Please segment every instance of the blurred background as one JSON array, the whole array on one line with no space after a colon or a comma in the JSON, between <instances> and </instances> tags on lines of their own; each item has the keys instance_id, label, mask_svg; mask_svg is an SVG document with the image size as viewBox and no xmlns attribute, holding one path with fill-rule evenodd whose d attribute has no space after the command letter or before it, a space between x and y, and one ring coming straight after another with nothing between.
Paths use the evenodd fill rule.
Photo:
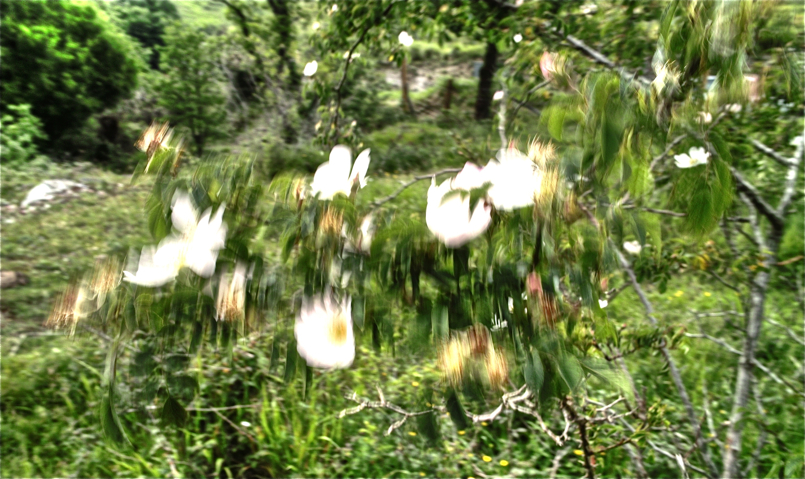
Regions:
<instances>
[{"instance_id":1,"label":"blurred background","mask_svg":"<svg viewBox=\"0 0 805 479\"><path fill-rule=\"evenodd\" d=\"M530 434L522 419L511 416L468 432L444 429L442 448L431 448L412 428L384 437L381 433L394 418L376 410L337 420L336 413L351 404L342 397L346 387L362 393L372 381L382 381L386 395L402 398L440 376L431 357L394 361L371 348L363 348L368 367L316 376L312 396L282 385L284 379L267 341L258 335L243 339L231 355L208 351L196 370L201 387L184 430L162 429L152 408L119 410L135 447L123 450L105 443L97 418L107 342L102 331L72 339L42 328L55 294L102 255L121 255L150 241L142 208L150 186L131 183L131 172L146 156L133 145L152 121L168 121L186 141L186 163L233 154L255 158L258 175L267 182L281 171L314 172L336 141L372 151L370 194L388 194L419 172L489 160L500 145L497 91L505 92L508 109L505 130L522 146L533 136L552 136L541 112L551 100L566 94L561 87L544 89L538 61L552 46L535 35L539 18L518 14L504 2L463 0L420 2L392 20L380 19L361 45L349 5L332 2L277 0L5 0L0 12L1 88L2 240L2 368L0 477L488 477L576 477L584 474L577 448L558 450L547 438ZM787 71L778 60L782 52L802 52L803 18L801 3L768 1L756 21L752 68L760 86L735 133L765 130L767 145L788 148L788 138L802 133L801 62ZM591 1L545 2L545 11L563 18L571 34L640 76L655 77L652 61L665 2ZM784 326L766 329L760 357L791 382L802 385L802 355L801 262L794 259L803 252L801 213L787 231L778 258L784 264L768 299L771 318ZM764 426L748 430L744 443L752 445L760 434L771 435L751 472L764 477L783 477L800 470L803 438L802 403L781 390L767 392ZM706 403L712 429L723 431L731 403L728 369L734 366L735 356L708 342L680 346L692 368L683 371L696 404ZM721 283L692 274L673 277L651 300L675 319L676 311L728 305L730 293ZM687 245L670 245L682 270L716 260L720 244ZM629 456L620 448L603 459L598 472L611 477L629 476ZM648 353L630 358L635 375L646 378L663 376L663 366ZM674 458L647 456L650 477L679 475ZM612 316L616 322L642 314L636 297L625 292ZM422 200L427 184L400 197L401 211ZM647 385L659 396L673 398L669 381ZM585 71L603 68L579 54L574 68ZM658 404L672 417L683 413L671 398ZM334 130L332 105L337 97L342 107ZM414 38L410 46L399 43L402 30Z\"/></svg>"}]
</instances>

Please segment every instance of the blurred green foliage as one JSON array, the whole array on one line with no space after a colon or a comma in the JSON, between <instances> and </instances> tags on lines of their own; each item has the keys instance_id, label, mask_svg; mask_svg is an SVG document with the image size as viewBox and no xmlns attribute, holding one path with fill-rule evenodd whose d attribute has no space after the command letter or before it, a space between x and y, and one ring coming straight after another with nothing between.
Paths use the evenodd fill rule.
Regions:
<instances>
[{"instance_id":1,"label":"blurred green foliage","mask_svg":"<svg viewBox=\"0 0 805 479\"><path fill-rule=\"evenodd\" d=\"M6 114L9 105L30 104L32 113L41 120L50 149L66 149L74 152L82 146L71 140L70 134L80 129L91 115L113 105L130 94L136 86L138 65L129 41L122 35L117 33L101 18L93 5L52 0L37 2L12 0L4 4L1 18L3 25L0 37L4 67L0 73L0 87L4 99L2 110Z\"/></svg>"}]
</instances>

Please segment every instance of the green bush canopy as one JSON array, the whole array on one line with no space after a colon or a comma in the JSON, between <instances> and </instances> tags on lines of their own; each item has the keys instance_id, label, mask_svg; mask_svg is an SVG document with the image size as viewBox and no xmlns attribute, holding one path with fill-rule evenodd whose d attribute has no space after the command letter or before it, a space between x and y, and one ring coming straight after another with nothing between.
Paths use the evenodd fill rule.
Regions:
<instances>
[{"instance_id":1,"label":"green bush canopy","mask_svg":"<svg viewBox=\"0 0 805 479\"><path fill-rule=\"evenodd\" d=\"M30 104L32 113L42 120L44 130L53 145L68 131L82 126L90 115L112 105L129 95L136 85L137 64L124 38L109 29L108 24L101 19L94 7L56 0L44 1L21 1L13 0L4 2L1 17L3 26L0 36L2 47L3 68L0 74L0 86L3 98L3 113L7 105Z\"/></svg>"}]
</instances>

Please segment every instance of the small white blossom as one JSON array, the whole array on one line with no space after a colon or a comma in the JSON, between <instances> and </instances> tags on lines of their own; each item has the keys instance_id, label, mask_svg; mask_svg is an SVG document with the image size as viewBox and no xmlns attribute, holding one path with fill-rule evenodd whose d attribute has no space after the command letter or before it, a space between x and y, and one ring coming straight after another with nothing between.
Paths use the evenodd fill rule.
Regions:
<instances>
[{"instance_id":1,"label":"small white blossom","mask_svg":"<svg viewBox=\"0 0 805 479\"><path fill-rule=\"evenodd\" d=\"M320 22L317 21L313 23L311 27L314 31L319 29L321 26Z\"/></svg>"},{"instance_id":2,"label":"small white blossom","mask_svg":"<svg viewBox=\"0 0 805 479\"><path fill-rule=\"evenodd\" d=\"M507 302L509 311L512 313L514 312L514 303L513 298L509 297Z\"/></svg>"},{"instance_id":3,"label":"small white blossom","mask_svg":"<svg viewBox=\"0 0 805 479\"><path fill-rule=\"evenodd\" d=\"M735 103L737 104L730 104L726 106L726 110L732 113L740 113L742 110L742 105Z\"/></svg>"},{"instance_id":4,"label":"small white blossom","mask_svg":"<svg viewBox=\"0 0 805 479\"><path fill-rule=\"evenodd\" d=\"M707 164L710 154L702 147L693 147L689 150L689 154L684 153L679 155L674 156L675 161L677 168L689 168L701 165Z\"/></svg>"},{"instance_id":5,"label":"small white blossom","mask_svg":"<svg viewBox=\"0 0 805 479\"><path fill-rule=\"evenodd\" d=\"M636 255L640 253L642 249L642 247L638 241L628 241L623 243L623 247L626 252L633 255Z\"/></svg>"},{"instance_id":6,"label":"small white blossom","mask_svg":"<svg viewBox=\"0 0 805 479\"><path fill-rule=\"evenodd\" d=\"M499 90L495 92L493 96L493 100L496 101L502 100L504 97L504 92L501 90Z\"/></svg>"},{"instance_id":7,"label":"small white blossom","mask_svg":"<svg viewBox=\"0 0 805 479\"><path fill-rule=\"evenodd\" d=\"M523 40L523 36L519 33L514 35L513 40L515 43L519 43Z\"/></svg>"},{"instance_id":8,"label":"small white blossom","mask_svg":"<svg viewBox=\"0 0 805 479\"><path fill-rule=\"evenodd\" d=\"M304 76L305 76L309 77L314 75L317 71L318 67L318 63L314 59L314 61L307 63L304 68L303 72Z\"/></svg>"},{"instance_id":9,"label":"small white blossom","mask_svg":"<svg viewBox=\"0 0 805 479\"><path fill-rule=\"evenodd\" d=\"M409 35L406 31L402 31L399 35L398 37L399 43L406 47L411 47L414 41L413 37Z\"/></svg>"},{"instance_id":10,"label":"small white blossom","mask_svg":"<svg viewBox=\"0 0 805 479\"><path fill-rule=\"evenodd\" d=\"M250 427L251 425L251 423L247 421L241 421L240 424L241 426L246 427Z\"/></svg>"},{"instance_id":11,"label":"small white blossom","mask_svg":"<svg viewBox=\"0 0 805 479\"><path fill-rule=\"evenodd\" d=\"M697 117L697 121L701 124L708 124L712 122L712 115L708 112L699 112Z\"/></svg>"},{"instance_id":12,"label":"small white blossom","mask_svg":"<svg viewBox=\"0 0 805 479\"><path fill-rule=\"evenodd\" d=\"M598 301L600 309L606 308L608 305L608 301L605 299L599 299Z\"/></svg>"},{"instance_id":13,"label":"small white blossom","mask_svg":"<svg viewBox=\"0 0 805 479\"><path fill-rule=\"evenodd\" d=\"M598 8L597 5L593 4L586 4L581 6L580 12L584 15L591 15L597 12Z\"/></svg>"},{"instance_id":14,"label":"small white blossom","mask_svg":"<svg viewBox=\"0 0 805 479\"><path fill-rule=\"evenodd\" d=\"M338 10L338 6L337 4L333 4L331 8L331 12L337 12Z\"/></svg>"}]
</instances>

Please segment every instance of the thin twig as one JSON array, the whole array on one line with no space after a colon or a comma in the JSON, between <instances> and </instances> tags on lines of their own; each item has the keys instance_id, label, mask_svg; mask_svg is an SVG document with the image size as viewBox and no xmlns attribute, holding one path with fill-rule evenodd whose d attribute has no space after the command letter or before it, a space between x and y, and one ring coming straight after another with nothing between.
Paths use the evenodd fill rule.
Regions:
<instances>
[{"instance_id":1,"label":"thin twig","mask_svg":"<svg viewBox=\"0 0 805 479\"><path fill-rule=\"evenodd\" d=\"M351 46L347 53L343 72L340 80L335 89L336 96L335 105L335 110L331 124L331 127L334 131L334 139L337 143L338 137L338 121L340 113L340 109L342 98L342 90L347 78L348 69L352 61L352 57L355 50L362 42L369 30L378 24L391 10L400 0L395 0L390 3L381 14L370 21L368 25L364 27L356 41Z\"/></svg>"},{"instance_id":2,"label":"thin twig","mask_svg":"<svg viewBox=\"0 0 805 479\"><path fill-rule=\"evenodd\" d=\"M446 168L448 169L443 169L436 172L423 175L416 176L396 191L390 195L375 201L372 204L372 208L374 209L389 201L393 200L398 196L406 189L419 181L436 177L444 174L457 173L462 170L459 168Z\"/></svg>"}]
</instances>

